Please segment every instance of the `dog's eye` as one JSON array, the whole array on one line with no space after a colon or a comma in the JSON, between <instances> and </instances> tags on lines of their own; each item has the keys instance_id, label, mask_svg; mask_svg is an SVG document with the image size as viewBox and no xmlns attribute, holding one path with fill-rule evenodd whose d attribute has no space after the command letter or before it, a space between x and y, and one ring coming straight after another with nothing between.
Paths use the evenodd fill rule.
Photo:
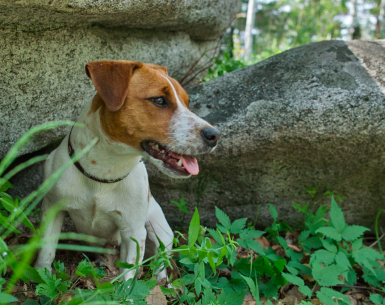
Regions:
<instances>
[{"instance_id":1,"label":"dog's eye","mask_svg":"<svg viewBox=\"0 0 385 305\"><path fill-rule=\"evenodd\" d=\"M167 102L164 97L156 97L154 98L150 98L150 101L154 103L155 105L163 107L167 105Z\"/></svg>"}]
</instances>

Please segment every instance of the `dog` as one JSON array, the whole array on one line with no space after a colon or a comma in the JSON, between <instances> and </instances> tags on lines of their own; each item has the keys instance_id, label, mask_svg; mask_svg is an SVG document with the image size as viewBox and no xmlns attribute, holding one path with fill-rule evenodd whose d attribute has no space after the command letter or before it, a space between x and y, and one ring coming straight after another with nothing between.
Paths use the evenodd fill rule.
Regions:
<instances>
[{"instance_id":1,"label":"dog","mask_svg":"<svg viewBox=\"0 0 385 305\"><path fill-rule=\"evenodd\" d=\"M44 238L51 237L50 242L39 251L35 268L46 268L51 271L59 236L67 211L75 225L77 232L102 238L108 242L120 242L120 261L135 264L137 257L136 244L131 237L137 240L140 246L140 263L145 255L153 255L159 246L158 236L168 251L172 249L173 233L160 206L151 195L146 168L141 159L144 158L153 164L163 173L173 178L186 178L199 173L199 165L194 155L210 153L215 149L220 135L219 131L189 110L189 97L179 83L168 75L166 67L138 62L123 61L100 61L88 63L86 67L86 74L92 81L97 93L80 114L78 123L82 123L84 127L75 125L56 150L51 153L45 163L45 179L69 160L74 154L87 146L95 137L99 138L95 145L66 171L43 199L42 208L42 220L53 205L59 201L65 201L65 207L57 214L44 233ZM157 276L158 281L168 276L163 267ZM124 274L125 281L135 276L135 269ZM126 269L120 269L121 274Z\"/></svg>"}]
</instances>

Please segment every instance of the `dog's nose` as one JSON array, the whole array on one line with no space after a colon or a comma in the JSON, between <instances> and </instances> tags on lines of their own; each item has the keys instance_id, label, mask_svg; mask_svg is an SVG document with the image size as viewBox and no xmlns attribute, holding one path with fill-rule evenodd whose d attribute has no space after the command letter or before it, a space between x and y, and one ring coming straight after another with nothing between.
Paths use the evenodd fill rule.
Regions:
<instances>
[{"instance_id":1,"label":"dog's nose","mask_svg":"<svg viewBox=\"0 0 385 305\"><path fill-rule=\"evenodd\" d=\"M201 133L204 140L210 147L212 147L216 146L217 142L220 137L220 133L217 129L211 128L207 128L203 130L202 131Z\"/></svg>"}]
</instances>

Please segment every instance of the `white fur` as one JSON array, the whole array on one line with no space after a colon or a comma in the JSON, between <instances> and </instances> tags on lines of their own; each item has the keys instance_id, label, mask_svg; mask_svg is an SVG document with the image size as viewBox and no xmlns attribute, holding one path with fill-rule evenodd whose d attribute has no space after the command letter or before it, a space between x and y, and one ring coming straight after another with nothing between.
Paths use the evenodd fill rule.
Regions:
<instances>
[{"instance_id":1,"label":"white fur","mask_svg":"<svg viewBox=\"0 0 385 305\"><path fill-rule=\"evenodd\" d=\"M98 112L87 116L90 105L88 105L81 114L78 122L87 124L86 128L74 127L71 136L71 142L76 152L89 143L96 137L100 137L98 143L85 155L81 158L80 162L84 169L90 174L103 179L115 179L130 173L125 179L119 182L107 184L96 182L83 175L74 165L69 168L44 198L42 208L42 218L53 205L59 201L65 201L65 209L57 215L44 233L44 237L56 236L60 233L66 210L74 222L78 232L106 239L108 241L121 240L120 261L134 263L136 258L136 245L129 237L135 238L141 244L140 263L143 258L145 246L147 244L146 252L155 253L159 243L155 235L159 237L168 249L172 248L173 233L166 220L161 208L152 196L149 201L149 189L147 172L143 163L139 162L141 153L126 145L110 141L102 131ZM45 177L48 177L69 160L68 149L68 135L58 148L51 153L45 164ZM40 250L35 267L51 269L51 265L55 257L56 239ZM164 269L158 276L159 280L167 276ZM128 279L134 276L134 272L126 273L124 278ZM97 164L91 164L92 159Z\"/></svg>"},{"instance_id":2,"label":"white fur","mask_svg":"<svg viewBox=\"0 0 385 305\"><path fill-rule=\"evenodd\" d=\"M136 259L136 245L129 237L135 238L140 243L141 249L139 262L141 262L145 253L151 254L156 253L159 243L156 236L165 244L169 251L172 247L173 233L166 220L161 208L152 196L149 197L149 188L147 172L143 163L139 162L141 156L147 158L164 173L175 178L187 178L176 174L165 167L163 161L154 158L145 152L137 150L125 144L111 141L104 133L101 127L99 111L89 114L91 103L81 112L78 122L87 125L83 128L74 127L71 134L71 143L75 151L79 151L91 142L95 137L99 138L97 144L78 161L87 173L98 178L113 180L123 177L130 173L126 178L119 182L107 184L97 182L86 177L73 165L65 171L61 178L53 187L44 198L42 208L42 218L55 203L65 201L65 208L57 214L55 218L44 233L44 237L57 236L60 232L67 211L71 217L78 232L102 238L108 241L121 240L120 261L134 263ZM182 104L173 85L167 77L162 75L169 83L175 96L178 106L170 121L169 128L169 137L172 143L167 145L171 150L181 154L199 154L208 152L212 150L203 140L201 131L212 126L194 114ZM45 164L45 177L47 178L69 160L67 136L58 148L51 153ZM35 267L51 269L51 265L55 257L57 238L40 250ZM164 269L158 276L159 280L167 276ZM134 276L134 272L126 273L124 278L128 279Z\"/></svg>"},{"instance_id":3,"label":"white fur","mask_svg":"<svg viewBox=\"0 0 385 305\"><path fill-rule=\"evenodd\" d=\"M178 108L174 113L169 126L169 136L172 141L168 146L171 150L180 154L184 154L188 155L193 154L200 154L208 152L211 150L202 139L201 131L207 128L213 128L207 122L193 113L181 102L176 90L171 81L167 77L162 75L169 83L174 93Z\"/></svg>"}]
</instances>

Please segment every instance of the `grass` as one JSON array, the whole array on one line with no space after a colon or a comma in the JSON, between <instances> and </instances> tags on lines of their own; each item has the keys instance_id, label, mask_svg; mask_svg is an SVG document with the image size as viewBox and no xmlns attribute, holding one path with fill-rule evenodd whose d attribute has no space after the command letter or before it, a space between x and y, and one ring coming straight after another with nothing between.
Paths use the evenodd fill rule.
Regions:
<instances>
[{"instance_id":1,"label":"grass","mask_svg":"<svg viewBox=\"0 0 385 305\"><path fill-rule=\"evenodd\" d=\"M4 304L15 302L28 305L47 304L148 304L150 294L161 294L165 304L228 305L243 305L245 299L253 300L257 304L272 304L282 299L295 298L295 304L309 305L317 301L327 305L352 304L352 296L347 293L353 289L360 292L369 303L384 304L385 259L382 253L365 244L364 233L370 230L362 226L346 224L343 213L335 197L329 192L331 207L321 206L313 211L314 206L296 204L292 207L304 215L304 227L300 230L295 230L281 221L275 207L270 204L270 213L273 218L271 226L261 231L256 229L244 218L232 221L221 209L216 208L217 224L215 228L205 228L201 226L197 207L188 226L188 233L175 232L174 248L167 252L162 242L155 256L132 265L116 260L117 249L85 246L84 242L96 244L100 241L96 238L74 233L62 233L59 239L67 239L66 243L59 243L58 248L67 252L59 251L64 261L55 261L53 275L46 270L37 270L30 266L37 251L49 241L40 234L61 208L60 202L55 206L37 229L37 224L29 217L37 204L71 163L66 164L48 179L34 192L25 198L13 198L6 192L12 186L8 181L16 172L33 163L42 161L45 157L35 159L3 175L17 155L17 151L28 141L30 135L42 130L71 122L46 124L31 131L16 144L0 164L0 220L1 224L0 251L0 302ZM170 286L165 282L157 283L154 276L163 265L168 269ZM126 282L118 273L118 267L136 270L136 277ZM83 252L99 252L106 266L98 267ZM184 216L188 212L185 199L174 202ZM78 159L95 144L96 139L73 158ZM24 244L13 243L19 237L28 237L28 242ZM381 249L378 227L378 214L376 221L377 246Z\"/></svg>"}]
</instances>

